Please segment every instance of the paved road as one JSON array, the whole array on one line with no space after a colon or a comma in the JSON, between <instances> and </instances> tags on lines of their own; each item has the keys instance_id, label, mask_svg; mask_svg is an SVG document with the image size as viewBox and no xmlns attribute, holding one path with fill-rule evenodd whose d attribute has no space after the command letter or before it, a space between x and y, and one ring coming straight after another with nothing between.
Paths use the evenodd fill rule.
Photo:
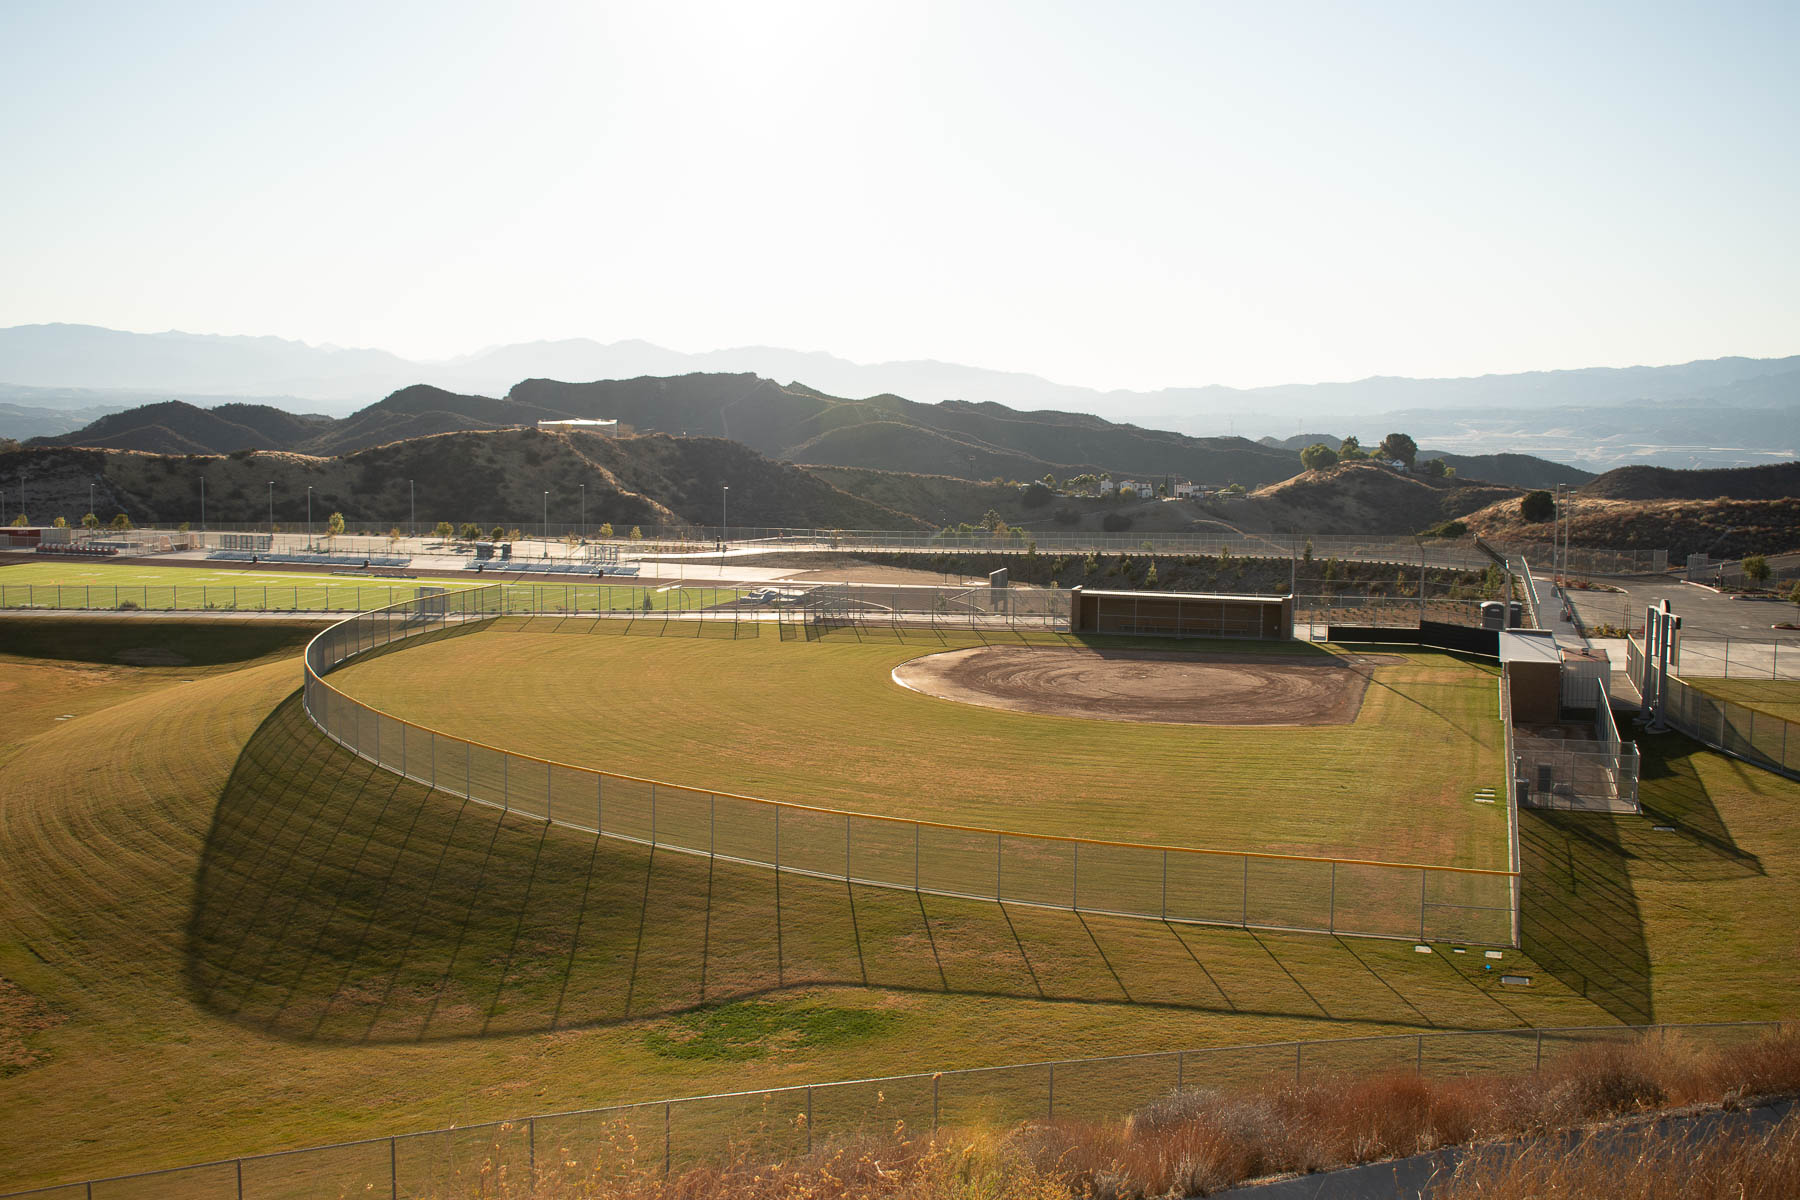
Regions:
<instances>
[{"instance_id":1,"label":"paved road","mask_svg":"<svg viewBox=\"0 0 1800 1200\"><path fill-rule=\"evenodd\" d=\"M1466 1149L1458 1147L1403 1159L1214 1193L1216 1197L1238 1200L1426 1200L1449 1193L1443 1185L1453 1173ZM1700 1141L1726 1134L1764 1134L1796 1109L1796 1100L1786 1099L1758 1108L1732 1112L1714 1110L1690 1115L1663 1117L1599 1131L1593 1136L1621 1157L1633 1155L1646 1132L1678 1132ZM1557 1136L1555 1140L1572 1147L1586 1135L1579 1131Z\"/></svg>"},{"instance_id":2,"label":"paved road","mask_svg":"<svg viewBox=\"0 0 1800 1200\"><path fill-rule=\"evenodd\" d=\"M1639 578L1615 578L1595 581L1622 588L1626 594L1570 591L1580 613L1589 626L1600 623L1641 627L1646 607L1666 597L1683 620L1683 636L1724 637L1767 640L1778 638L1800 642L1800 631L1773 632L1770 627L1775 622L1800 620L1800 608L1786 602L1770 600L1732 600L1704 587L1673 580L1646 580Z\"/></svg>"}]
</instances>

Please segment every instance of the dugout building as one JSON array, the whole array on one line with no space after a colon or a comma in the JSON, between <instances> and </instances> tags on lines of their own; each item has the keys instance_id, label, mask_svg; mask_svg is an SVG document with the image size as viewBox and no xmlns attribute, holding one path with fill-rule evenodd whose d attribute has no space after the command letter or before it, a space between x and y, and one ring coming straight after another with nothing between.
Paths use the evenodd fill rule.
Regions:
<instances>
[{"instance_id":1,"label":"dugout building","mask_svg":"<svg viewBox=\"0 0 1800 1200\"><path fill-rule=\"evenodd\" d=\"M1294 600L1289 596L1213 594L1169 592L1089 590L1079 586L1070 590L1070 632L1181 637L1249 638L1278 640L1292 637Z\"/></svg>"}]
</instances>

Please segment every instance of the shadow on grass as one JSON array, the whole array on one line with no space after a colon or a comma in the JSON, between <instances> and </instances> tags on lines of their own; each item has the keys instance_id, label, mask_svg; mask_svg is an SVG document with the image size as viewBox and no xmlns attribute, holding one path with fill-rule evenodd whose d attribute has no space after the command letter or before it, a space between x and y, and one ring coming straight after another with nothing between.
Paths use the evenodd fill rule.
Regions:
<instances>
[{"instance_id":1,"label":"shadow on grass","mask_svg":"<svg viewBox=\"0 0 1800 1200\"><path fill-rule=\"evenodd\" d=\"M1632 885L1634 878L1695 881L1735 879L1764 873L1759 859L1735 846L1690 758L1705 748L1677 734L1641 739L1640 790L1642 816L1521 810L1520 833L1524 888L1521 917L1524 949L1544 969L1624 1023L1653 1023L1652 971L1638 899Z\"/></svg>"},{"instance_id":2,"label":"shadow on grass","mask_svg":"<svg viewBox=\"0 0 1800 1200\"><path fill-rule=\"evenodd\" d=\"M1531 1023L1533 1014L1497 1003L1497 978L1483 977L1478 954L1420 962L1406 942L1368 942L1176 925L940 897L784 875L554 827L426 788L370 766L321 737L293 696L278 706L247 744L219 800L198 871L186 945L187 986L200 1006L279 1037L332 1042L399 1042L490 1036L617 1023L798 987L839 986L1097 1004L1126 1003L1194 1013L1388 1023L1415 1028L1505 1027ZM1578 1023L1597 1014L1565 994L1538 997L1537 1023Z\"/></svg>"}]
</instances>

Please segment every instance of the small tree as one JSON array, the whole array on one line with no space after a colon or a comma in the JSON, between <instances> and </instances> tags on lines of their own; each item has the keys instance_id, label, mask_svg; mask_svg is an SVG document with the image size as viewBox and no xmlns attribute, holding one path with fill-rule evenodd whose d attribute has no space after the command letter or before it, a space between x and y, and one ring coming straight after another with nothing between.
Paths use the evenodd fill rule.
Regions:
<instances>
[{"instance_id":1,"label":"small tree","mask_svg":"<svg viewBox=\"0 0 1800 1200\"><path fill-rule=\"evenodd\" d=\"M1158 581L1158 572L1156 563L1152 560L1145 576L1145 584L1156 584Z\"/></svg>"},{"instance_id":2,"label":"small tree","mask_svg":"<svg viewBox=\"0 0 1800 1200\"><path fill-rule=\"evenodd\" d=\"M28 518L24 513L20 513L11 521L11 525L15 527L23 527L29 524Z\"/></svg>"},{"instance_id":3,"label":"small tree","mask_svg":"<svg viewBox=\"0 0 1800 1200\"><path fill-rule=\"evenodd\" d=\"M122 512L115 515L110 524L112 529L122 532L131 530L133 528L132 523L128 516Z\"/></svg>"},{"instance_id":4,"label":"small tree","mask_svg":"<svg viewBox=\"0 0 1800 1200\"><path fill-rule=\"evenodd\" d=\"M191 529L191 524L186 521L182 521L177 527L177 532L188 533Z\"/></svg>"},{"instance_id":5,"label":"small tree","mask_svg":"<svg viewBox=\"0 0 1800 1200\"><path fill-rule=\"evenodd\" d=\"M1520 502L1520 514L1526 522L1539 523L1550 520L1555 515L1555 503L1552 494L1546 490L1535 490L1524 496Z\"/></svg>"},{"instance_id":6,"label":"small tree","mask_svg":"<svg viewBox=\"0 0 1800 1200\"><path fill-rule=\"evenodd\" d=\"M1442 478L1446 477L1448 469L1444 461L1440 458L1433 458L1425 461L1423 469L1425 475L1430 478Z\"/></svg>"},{"instance_id":7,"label":"small tree","mask_svg":"<svg viewBox=\"0 0 1800 1200\"><path fill-rule=\"evenodd\" d=\"M101 520L93 512L89 512L82 517L80 522L83 528L90 530L96 530L100 528L101 524Z\"/></svg>"},{"instance_id":8,"label":"small tree","mask_svg":"<svg viewBox=\"0 0 1800 1200\"><path fill-rule=\"evenodd\" d=\"M1339 453L1321 441L1302 449L1300 456L1303 467L1309 471L1324 471L1336 466L1340 458Z\"/></svg>"},{"instance_id":9,"label":"small tree","mask_svg":"<svg viewBox=\"0 0 1800 1200\"><path fill-rule=\"evenodd\" d=\"M54 528L67 528L67 520L62 516L57 516L52 523Z\"/></svg>"},{"instance_id":10,"label":"small tree","mask_svg":"<svg viewBox=\"0 0 1800 1200\"><path fill-rule=\"evenodd\" d=\"M1359 439L1353 435L1344 439L1339 448L1338 455L1341 461L1348 461L1363 460L1369 457L1368 453L1361 449Z\"/></svg>"},{"instance_id":11,"label":"small tree","mask_svg":"<svg viewBox=\"0 0 1800 1200\"><path fill-rule=\"evenodd\" d=\"M642 541L644 536L640 526L633 526L628 535L630 540L635 541Z\"/></svg>"},{"instance_id":12,"label":"small tree","mask_svg":"<svg viewBox=\"0 0 1800 1200\"><path fill-rule=\"evenodd\" d=\"M1747 579L1760 586L1770 578L1771 569L1764 555L1758 554L1745 557L1742 562L1743 573Z\"/></svg>"},{"instance_id":13,"label":"small tree","mask_svg":"<svg viewBox=\"0 0 1800 1200\"><path fill-rule=\"evenodd\" d=\"M598 532L598 536L605 538L612 538L614 535L614 527L609 523L602 523L599 527Z\"/></svg>"},{"instance_id":14,"label":"small tree","mask_svg":"<svg viewBox=\"0 0 1800 1200\"><path fill-rule=\"evenodd\" d=\"M1402 462L1410 472L1414 467L1418 448L1413 438L1407 434L1395 432L1387 435L1380 444L1379 453L1383 459Z\"/></svg>"},{"instance_id":15,"label":"small tree","mask_svg":"<svg viewBox=\"0 0 1800 1200\"><path fill-rule=\"evenodd\" d=\"M505 540L506 532L503 526L499 525L494 525L489 532L488 540L497 542Z\"/></svg>"},{"instance_id":16,"label":"small tree","mask_svg":"<svg viewBox=\"0 0 1800 1200\"><path fill-rule=\"evenodd\" d=\"M1137 493L1134 488L1127 486L1118 489L1118 496L1121 501L1128 501L1137 499Z\"/></svg>"},{"instance_id":17,"label":"small tree","mask_svg":"<svg viewBox=\"0 0 1800 1200\"><path fill-rule=\"evenodd\" d=\"M1309 537L1304 544L1302 557L1303 561L1309 566L1312 564L1314 555L1314 543Z\"/></svg>"},{"instance_id":18,"label":"small tree","mask_svg":"<svg viewBox=\"0 0 1800 1200\"><path fill-rule=\"evenodd\" d=\"M442 541L448 541L456 535L456 528L448 520L440 520L434 527L433 532L435 537ZM471 526L464 525L464 536L467 537L467 533Z\"/></svg>"},{"instance_id":19,"label":"small tree","mask_svg":"<svg viewBox=\"0 0 1800 1200\"><path fill-rule=\"evenodd\" d=\"M647 591L643 598L642 605L642 611L647 613L654 611L654 606L652 598Z\"/></svg>"},{"instance_id":20,"label":"small tree","mask_svg":"<svg viewBox=\"0 0 1800 1200\"><path fill-rule=\"evenodd\" d=\"M402 536L401 531L396 527L391 527L387 535L391 547L395 545L401 540Z\"/></svg>"},{"instance_id":21,"label":"small tree","mask_svg":"<svg viewBox=\"0 0 1800 1200\"><path fill-rule=\"evenodd\" d=\"M327 529L328 541L344 533L346 525L342 512L332 512L327 521Z\"/></svg>"},{"instance_id":22,"label":"small tree","mask_svg":"<svg viewBox=\"0 0 1800 1200\"><path fill-rule=\"evenodd\" d=\"M1042 483L1048 488L1054 491L1058 488L1058 482L1053 473L1047 473L1042 479Z\"/></svg>"}]
</instances>

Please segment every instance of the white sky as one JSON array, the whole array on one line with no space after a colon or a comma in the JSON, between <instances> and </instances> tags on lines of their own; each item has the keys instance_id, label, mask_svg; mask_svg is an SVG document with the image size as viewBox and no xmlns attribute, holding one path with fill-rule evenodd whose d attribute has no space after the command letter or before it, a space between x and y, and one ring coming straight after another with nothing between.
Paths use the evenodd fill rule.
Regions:
<instances>
[{"instance_id":1,"label":"white sky","mask_svg":"<svg viewBox=\"0 0 1800 1200\"><path fill-rule=\"evenodd\" d=\"M128 329L267 334L437 358L539 337L642 338L688 352L754 343L833 352L858 361L932 357L1104 387L1297 382L1387 374L1434 376L1800 352L1800 5L996 3L828 3L91 5L0 0L0 325L66 320Z\"/></svg>"}]
</instances>

